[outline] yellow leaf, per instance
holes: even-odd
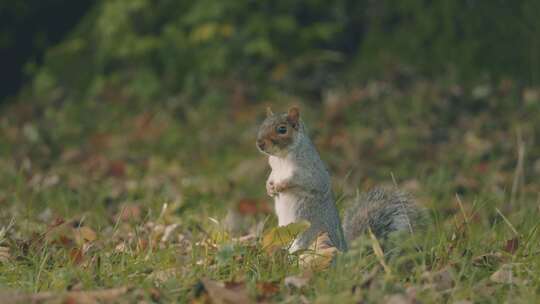
[[[286,246],[290,244],[296,237],[296,236],[305,231],[310,227],[310,223],[304,220],[304,221],[295,222],[285,226],[280,226],[274,228],[264,235],[262,242],[263,248],[267,253],[271,254],[277,250]]]

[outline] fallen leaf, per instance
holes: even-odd
[[[319,235],[314,242],[309,248],[309,250],[301,254],[299,258],[300,264],[302,268],[315,271],[319,271],[327,269],[332,263],[339,252],[337,248],[333,246],[331,241],[327,232],[324,232],[319,234]]]
[[[118,178],[124,177],[126,174],[126,165],[124,161],[120,160],[113,160],[115,161],[110,161],[108,165],[108,169],[107,174],[110,176]]]
[[[311,279],[311,276],[306,274],[307,275],[301,276],[289,276],[284,279],[284,285],[290,288],[292,287],[300,289],[307,285]]]
[[[490,280],[493,282],[503,284],[513,284],[520,285],[524,283],[524,282],[521,278],[516,277],[513,270],[514,266],[513,264],[503,264],[500,269],[495,272],[490,276]]]
[[[429,271],[423,273],[421,277],[425,284],[425,288],[430,288],[440,292],[441,291],[447,290],[453,287],[454,281],[450,272],[447,267],[443,269],[438,271],[433,272]]]
[[[414,299],[412,299],[405,295],[401,294],[392,294],[394,295],[387,296],[384,302],[382,303],[391,304],[411,304],[415,303]]]
[[[264,235],[262,242],[263,249],[269,254],[275,253],[275,251],[291,244],[295,237],[306,230],[310,227],[310,223],[307,221],[299,221],[285,226],[281,226],[273,228],[269,232]]]
[[[245,290],[246,286],[246,284],[241,280],[234,280],[232,281],[228,281],[224,282],[224,284],[225,288],[226,288],[233,291],[237,290],[240,291]]]
[[[128,293],[129,289],[128,287],[120,287],[118,288],[90,291],[73,291],[60,293],[56,292],[23,293],[15,292],[0,292],[0,298],[7,303],[42,303],[46,302],[63,303],[109,303],[118,301],[120,297]]]
[[[91,242],[96,240],[97,236],[95,232],[90,228],[86,226],[82,226],[84,227],[74,228],[73,230],[74,238],[77,244],[81,245],[85,243],[86,242]]]
[[[136,204],[123,204],[119,207],[119,211],[115,217],[120,220],[125,222],[129,221],[133,221],[135,222],[140,221],[142,213],[142,211],[140,205]]]
[[[280,289],[278,283],[272,282],[258,282],[256,285],[257,290],[260,295],[264,298],[268,298],[278,293]]]
[[[165,228],[163,234],[161,238],[161,242],[164,243],[168,242],[173,239],[172,238],[173,232],[174,232],[181,226],[178,224],[172,224],[165,226]]]
[[[168,269],[160,270],[152,272],[148,277],[149,280],[154,281],[161,283],[165,282],[180,275],[181,275],[181,271],[179,269],[175,268],[170,268]]]
[[[249,234],[236,238],[232,238],[232,241],[235,242],[239,243],[243,245],[250,245],[257,239],[257,235],[255,234]]]
[[[55,218],[53,222],[49,225],[49,229],[51,229],[59,226],[65,223],[65,220],[63,218],[59,217],[58,217],[56,218]]]
[[[0,246],[0,263],[4,263],[9,261],[11,257],[9,250],[9,248],[4,246]]]
[[[69,253],[70,259],[74,264],[79,264],[82,262],[83,258],[83,253],[82,249],[78,248],[72,248]]]
[[[159,303],[161,299],[161,293],[159,289],[156,288],[152,288],[149,290],[151,298],[154,302],[158,302]]]
[[[237,304],[252,303],[249,297],[245,288],[238,288],[238,286],[233,290],[226,287],[225,288],[225,284],[221,283],[205,278],[201,280],[206,291],[212,303],[221,304]]]
[[[253,215],[257,213],[259,209],[256,201],[252,199],[247,198],[243,198],[245,199],[242,199],[238,202],[236,207],[239,213],[243,215]]]
[[[505,245],[504,250],[505,251],[509,253],[514,254],[517,250],[519,247],[519,240],[516,236],[515,238],[507,240]]]
[[[240,200],[239,200],[236,206],[236,210],[241,214],[246,215],[267,214],[272,212],[267,203],[253,199],[248,198],[244,198]]]
[[[139,238],[138,237],[136,244],[137,251],[141,252],[146,250],[148,247],[148,243],[149,243],[147,239]]]
[[[492,266],[500,263],[504,261],[505,260],[505,256],[504,255],[498,252],[494,252],[496,253],[488,253],[477,256],[472,258],[472,263],[473,265],[478,267],[485,266]]]

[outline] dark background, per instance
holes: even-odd
[[[94,1],[89,0],[73,1],[58,0],[38,1],[3,1],[0,5],[0,64],[1,68],[0,79],[0,100],[17,93],[23,83],[29,80],[29,75],[24,72],[24,68],[27,63],[41,64],[45,50],[49,47],[59,42],[80,20],[89,9]]]
[[[249,0],[158,0],[34,1],[1,1],[2,99],[0,125],[0,287],[16,290],[61,292],[133,286],[133,301],[204,302],[201,275],[221,282],[245,282],[257,300],[283,302],[321,301],[378,303],[382,301],[452,303],[538,302],[540,263],[538,233],[540,174],[540,1],[536,0],[302,0],[253,1]],[[331,271],[316,274],[306,288],[290,289],[282,285],[286,277],[296,274],[296,260],[284,254],[260,255],[259,246],[237,244],[224,234],[221,223],[237,235],[278,225],[264,185],[269,173],[267,158],[255,148],[257,130],[269,106],[276,114],[296,104],[313,141],[330,172],[339,210],[344,214],[355,194],[377,186],[399,186],[433,215],[425,238],[422,234],[409,254],[393,259],[372,254],[370,238],[351,246],[351,252]],[[177,226],[166,243],[157,228]],[[82,244],[79,228],[88,228],[96,234]],[[275,286],[276,298],[268,298],[258,286]],[[145,298],[138,288],[147,288],[153,299]],[[164,280],[162,273],[179,269]],[[391,274],[382,266],[387,260]]]
[[[150,83],[148,87],[135,90],[145,97],[203,88],[212,80],[233,78],[272,88],[305,94],[312,98],[320,97],[321,89],[348,81],[399,74],[411,69],[426,75],[450,73],[461,79],[493,79],[511,77],[525,84],[538,84],[540,65],[540,22],[537,17],[540,7],[537,1],[473,0],[444,1],[408,0],[397,3],[390,1],[355,1],[341,0],[330,3],[323,1],[274,1],[270,3],[259,1],[175,1],[165,0],[153,3],[149,1],[68,1],[56,0],[36,1],[22,0],[0,3],[1,99],[16,94],[23,84],[31,82],[44,64],[51,75],[81,94],[99,79],[115,77],[125,81]],[[80,48],[68,48],[75,39]],[[134,64],[138,75],[133,75]],[[159,79],[159,84],[151,84]]]

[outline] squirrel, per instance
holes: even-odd
[[[342,251],[346,251],[348,247],[347,243],[352,241],[370,228],[374,235],[378,238],[384,239],[393,232],[410,232],[421,224],[423,210],[414,203],[405,193],[395,190],[376,188],[364,194],[357,196],[353,204],[345,211],[344,222],[342,227],[332,190],[330,175],[316,148],[310,139],[305,125],[300,118],[299,107],[291,107],[287,113],[274,113],[268,108],[266,118],[259,127],[256,143],[257,148],[268,157],[271,172],[266,183],[267,194],[274,198],[279,227],[302,220],[307,220],[311,224],[308,229],[296,237],[289,249],[291,253],[308,248],[320,233],[327,232],[333,246]]]

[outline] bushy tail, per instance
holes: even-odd
[[[366,232],[369,227],[378,239],[386,239],[392,232],[409,232],[413,233],[426,223],[426,213],[424,209],[416,205],[409,195],[396,189],[375,188],[366,193],[359,194],[350,205],[348,209],[345,213],[343,224],[343,228],[346,240],[349,243]]]

